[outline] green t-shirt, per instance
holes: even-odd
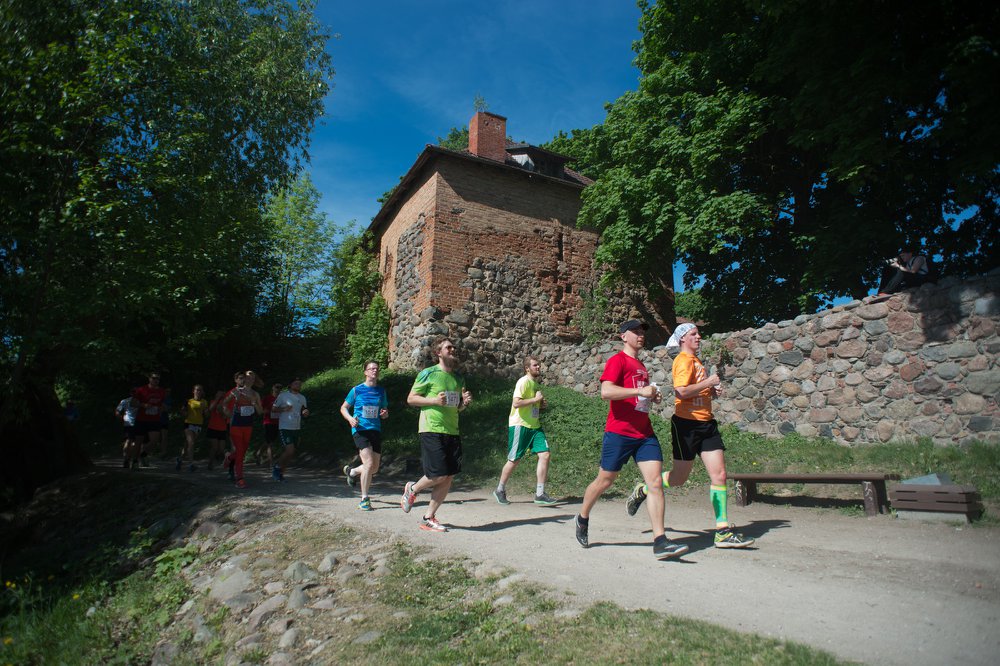
[[[411,391],[423,397],[436,396],[443,391],[447,394],[448,404],[444,406],[439,405],[422,407],[420,412],[418,432],[437,433],[459,435],[459,408],[461,404],[464,379],[461,375],[444,371],[438,364],[425,369],[418,374]]]
[[[540,409],[540,403],[535,403],[524,407],[516,408],[512,404],[508,423],[510,427],[521,426],[533,429],[540,429],[539,415]],[[530,399],[535,397],[539,386],[530,375],[526,374],[517,381],[513,394],[513,398]]]

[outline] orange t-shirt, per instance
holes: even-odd
[[[697,357],[683,351],[673,360],[672,373],[674,387],[683,387],[698,383],[707,379],[707,372]],[[687,419],[699,421],[712,421],[712,387],[704,389],[695,396],[687,399],[682,399],[675,397],[675,415]]]

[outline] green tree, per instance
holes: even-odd
[[[353,332],[381,285],[381,276],[377,269],[372,236],[366,233],[359,235],[349,235],[342,240],[333,253],[333,258],[326,270],[325,280],[329,287],[330,307],[319,331],[330,338],[334,357],[346,361],[348,336]]]
[[[350,365],[360,366],[370,360],[378,361],[383,368],[388,362],[388,338],[391,320],[390,313],[386,302],[380,293],[376,293],[371,300],[358,320],[353,333],[348,336],[348,344],[350,351]]]
[[[580,146],[563,147],[597,183],[585,191],[581,222],[603,230],[599,259],[614,265],[616,276],[650,283],[677,258],[687,266],[686,286],[704,282],[700,292],[713,328],[736,327],[814,310],[840,295],[860,296],[875,282],[879,265],[905,241],[923,242],[930,253],[943,255],[943,271],[956,275],[991,268],[997,261],[1000,131],[992,121],[992,81],[1000,79],[997,30],[1000,8],[986,3],[807,2],[675,1],[643,3],[636,62],[642,74],[639,88],[611,104],[604,125],[555,139]],[[955,224],[953,216],[963,213],[969,217]]]
[[[461,128],[453,127],[450,129],[447,136],[437,138],[438,145],[444,148],[456,151],[464,151],[468,149],[469,141],[469,128],[466,126]]]
[[[56,376],[91,373],[119,374],[173,359],[197,357],[213,344],[230,349],[253,337],[258,287],[270,277],[266,263],[269,234],[261,213],[266,194],[285,183],[303,161],[311,129],[321,113],[332,69],[325,51],[326,33],[314,20],[311,3],[286,0],[212,1],[189,3],[124,0],[108,2],[2,0],[0,8],[0,186],[0,363],[3,369],[0,416],[7,469],[19,467],[11,448],[32,449],[32,444],[7,430],[27,421],[45,424]],[[37,469],[42,463],[33,459],[23,467]]]
[[[271,251],[273,282],[264,286],[261,307],[274,323],[275,333],[281,337],[301,336],[313,332],[317,324],[328,314],[330,304],[325,275],[333,258],[337,236],[342,233],[318,207],[320,195],[308,174],[302,173],[294,182],[278,191],[268,200],[264,216],[271,229],[272,239]]]

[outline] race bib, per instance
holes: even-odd
[[[461,394],[458,392],[450,391],[445,392],[446,398],[446,405],[452,407],[456,407],[460,406],[461,400]]]
[[[239,411],[241,416],[246,417],[253,416],[255,411],[253,405],[248,405],[244,406],[240,406]]]
[[[533,406],[531,410],[531,417],[534,419],[538,419],[540,414],[540,410],[537,406]]]
[[[362,408],[362,418],[371,420],[378,418],[379,414],[379,407],[376,405],[363,405]]]
[[[160,412],[156,406],[150,406],[145,409],[145,413],[148,415],[156,415]]]

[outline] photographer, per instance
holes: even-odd
[[[910,288],[917,287],[929,281],[929,266],[925,257],[915,253],[913,247],[907,246],[902,249],[898,256],[888,260],[883,272],[878,291],[879,296],[892,294]]]

